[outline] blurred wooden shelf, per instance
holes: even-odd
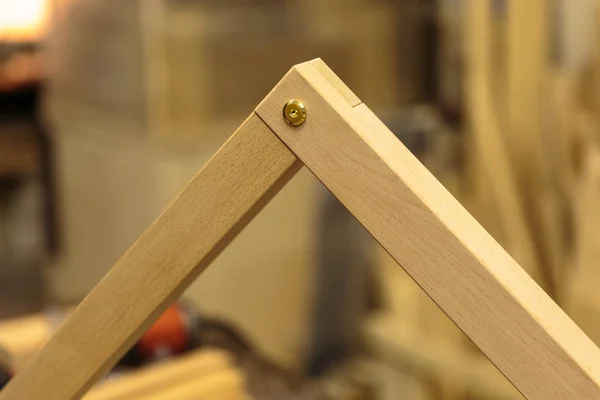
[[[11,131],[4,126],[0,128],[0,177],[8,175],[16,175],[18,176],[35,174],[39,168],[39,155],[38,142],[29,134],[30,128],[21,125],[22,131]]]

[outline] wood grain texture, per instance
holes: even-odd
[[[226,353],[215,350],[200,350],[191,354],[166,361],[135,371],[129,372],[122,377],[118,377],[97,386],[84,396],[82,400],[125,400],[136,399],[169,389],[189,382],[202,379],[220,371],[225,371],[232,368],[231,362]]]
[[[256,110],[258,115],[353,214],[392,256],[529,400],[600,399],[600,351],[588,338],[502,248],[363,104],[353,108],[337,90],[308,62],[292,69]],[[291,98],[299,98],[307,107],[308,119],[302,126],[295,128],[286,124],[281,115],[282,105]]]
[[[16,376],[0,395],[0,400],[69,400],[79,398],[96,381],[106,373],[139,336],[183,291],[279,190],[301,165],[293,155],[256,116],[252,114],[192,181],[92,291],[26,369]]]

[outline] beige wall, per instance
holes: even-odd
[[[78,301],[91,289],[186,183],[201,167],[218,147],[219,143],[208,143],[200,150],[190,151],[159,149],[140,139],[103,133],[95,135],[88,126],[86,135],[73,134],[74,126],[62,126],[57,139],[60,187],[61,219],[65,242],[64,253],[50,270],[48,283],[52,298],[60,302]],[[314,248],[313,237],[316,181],[308,171],[302,170],[239,236],[185,294],[204,311],[233,319],[270,354],[287,363],[296,362],[307,335],[307,318],[311,301]]]
[[[47,112],[55,127],[59,169],[61,212],[66,248],[49,275],[49,289],[54,300],[66,302],[81,299],[260,101],[294,63],[322,56],[373,108],[390,109],[398,104],[396,79],[394,14],[384,6],[361,1],[362,6],[352,11],[347,22],[338,12],[327,17],[342,24],[333,32],[320,32],[303,4],[285,3],[253,10],[217,7],[188,2],[98,0],[73,3],[64,24],[57,28],[49,44],[48,60],[52,70]],[[186,295],[208,312],[220,313],[237,321],[269,352],[288,362],[297,361],[307,336],[307,320],[312,298],[316,194],[316,182],[310,173],[303,171],[289,184],[190,289]]]

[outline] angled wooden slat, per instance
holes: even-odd
[[[323,72],[326,66],[317,61],[296,66],[259,106],[250,118],[82,303],[27,369],[20,373],[0,395],[0,400],[69,400],[77,398],[114,363],[152,321],[206,266],[300,165],[293,153],[310,168],[434,300],[481,349],[529,400],[600,399],[600,351],[543,291],[393,135],[364,104],[360,103],[331,71]],[[291,127],[282,119],[282,106],[292,98],[297,98],[307,105],[308,119],[300,127]]]
[[[256,110],[258,115],[354,215],[392,256],[529,400],[600,399],[600,351],[590,340],[502,248],[391,133],[363,103],[353,107],[341,93],[309,62],[294,67]],[[300,127],[290,127],[281,117],[282,104],[295,97],[306,105],[308,118]]]
[[[297,171],[301,165],[293,155],[253,113],[191,182],[83,301],[48,343],[24,370],[20,372],[0,394],[0,400],[68,400],[80,398],[90,386],[107,372],[140,335],[182,292]]]

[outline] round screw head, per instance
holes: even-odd
[[[283,112],[284,119],[292,126],[299,126],[303,124],[306,119],[307,114],[306,109],[303,103],[298,100],[294,99],[289,101],[284,105]]]

